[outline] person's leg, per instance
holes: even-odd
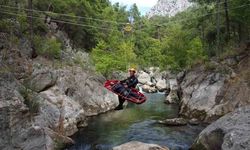
[[[125,101],[125,99],[120,96],[118,96],[119,101],[119,105],[115,108],[115,110],[119,110],[123,109],[123,104]]]

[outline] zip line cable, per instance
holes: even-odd
[[[105,30],[116,31],[110,28],[105,28],[94,26],[89,25],[80,23],[76,23],[68,21],[66,21],[58,19],[51,19],[51,20],[56,22],[68,24],[73,25],[85,27],[87,27],[99,29]],[[187,19],[180,19],[175,21],[171,21],[167,23],[163,24],[164,26],[174,22],[176,23],[189,20],[194,19],[196,19],[204,17],[209,15],[213,15],[221,12],[225,12],[223,11],[216,11],[218,12],[211,13],[207,13],[207,14],[196,17],[191,18]],[[43,20],[46,18],[34,16],[30,16],[14,13],[10,12],[6,12],[0,11],[0,13],[7,14],[15,16],[23,16],[31,18],[43,19]],[[232,10],[244,7],[250,5],[250,4],[244,4],[246,5],[241,5],[237,7],[233,7],[233,8],[227,10]]]
[[[76,23],[63,21],[62,20],[52,19],[51,20],[59,23],[63,23],[73,25],[85,27],[87,27],[99,29],[105,30],[116,31],[114,30],[109,28],[105,28],[93,26],[89,25]],[[19,14],[12,13],[10,12],[6,12],[0,11],[0,13],[9,15],[18,16],[32,18],[41,19],[39,20],[43,20],[46,19],[42,17],[30,16]]]
[[[51,14],[64,16],[69,17],[83,19],[93,20],[103,22],[111,23],[120,24],[124,25],[128,23],[126,22],[127,23],[123,22],[120,22],[108,20],[99,19],[95,18],[80,16],[75,16],[67,14],[59,13],[48,11],[44,11],[32,9],[32,10],[24,8],[20,8],[11,6],[4,5],[0,5],[0,7],[3,7],[13,9],[19,9],[27,11],[40,12],[40,13]]]
[[[32,9],[32,10],[24,8],[20,8],[11,6],[4,5],[0,5],[0,7],[3,7],[13,9],[20,9],[28,11],[38,12],[42,13],[53,14],[69,17],[83,19],[93,20],[102,22],[106,22],[118,24],[124,25],[128,23],[122,22],[120,22],[108,20],[99,19],[90,17],[79,16],[75,16],[67,14],[58,13],[49,11],[45,11]],[[218,4],[223,4],[226,2],[221,2]],[[202,8],[196,8],[198,9],[194,10],[195,11],[200,9]],[[230,0],[227,2],[231,1],[233,0]]]

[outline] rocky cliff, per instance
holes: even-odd
[[[210,123],[210,125],[202,131],[193,144],[191,148],[193,150],[207,149],[208,150],[218,149],[227,150],[229,149],[234,150],[249,149],[250,141],[249,136],[250,126],[249,122],[250,90],[250,47],[249,45],[244,48],[244,50],[235,55],[228,56],[220,60],[214,60],[204,65],[198,65],[189,70],[178,75],[177,81],[178,80],[180,96],[180,115],[189,118],[196,118],[203,122]]]
[[[117,96],[104,89],[102,85],[105,79],[102,75],[97,75],[92,71],[79,65],[69,62],[69,65],[64,61],[74,61],[69,59],[65,59],[61,61],[53,60],[42,57],[38,57],[31,60],[29,56],[31,48],[28,40],[23,39],[15,45],[9,45],[9,35],[4,33],[0,33],[7,38],[1,38],[0,61],[0,125],[1,123],[0,131],[1,135],[0,142],[0,149],[6,150],[9,149],[21,149],[26,150],[39,149],[54,149],[59,147],[64,143],[74,143],[69,137],[78,130],[78,126],[82,126],[86,125],[86,117],[105,112],[115,107],[118,103]],[[69,54],[66,50],[68,58],[74,59],[75,56],[72,50]],[[61,31],[56,31],[55,35]]]
[[[238,108],[243,106],[250,105],[250,77],[250,64],[249,49],[246,50],[238,54],[233,56],[229,56],[219,61],[212,61],[205,65],[198,65],[185,73],[185,74],[180,80],[179,78],[179,83],[182,95],[181,98],[181,107],[180,114],[190,118],[197,118],[203,121],[208,122],[212,122],[222,116],[228,113],[233,111]]]
[[[188,8],[192,4],[187,0],[158,0],[157,4],[151,8],[151,10],[145,15],[149,18],[153,17],[154,16],[173,16],[177,14],[177,13],[182,11]]]

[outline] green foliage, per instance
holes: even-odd
[[[144,49],[141,54],[141,55],[138,56],[138,65],[139,63],[142,67],[153,66],[162,66],[161,62],[163,58],[161,54],[161,44],[160,40],[152,38],[148,38],[146,39],[145,40]]]
[[[120,42],[120,44],[119,45],[115,44],[112,46],[108,46],[109,44],[103,41],[100,41],[96,47],[92,51],[92,57],[94,61],[96,68],[97,71],[105,75],[107,75],[113,71],[118,70],[120,70],[125,71],[129,66],[129,65],[134,63],[136,58],[136,56],[134,52],[133,51],[133,44],[130,42]]]
[[[47,38],[43,39],[42,37],[38,36],[37,35],[34,39],[34,41],[35,49],[36,49],[38,54],[45,56],[49,58],[54,58],[59,59],[61,54],[61,44],[57,39],[53,38]]]
[[[191,66],[196,63],[200,61],[206,60],[207,58],[205,54],[202,46],[202,42],[200,38],[197,37],[192,40],[190,42],[188,46],[189,46],[189,49],[187,51],[187,65],[190,65]]]
[[[0,32],[10,32],[12,24],[10,21],[11,20],[0,20]]]
[[[58,139],[54,140],[55,146],[54,150],[55,149],[56,150],[60,150],[65,148],[65,143],[61,140],[56,140]]]
[[[35,18],[33,18],[34,26],[34,46],[39,54],[51,58],[59,58],[61,53],[61,43],[54,38],[50,38],[50,34],[44,19],[46,15],[53,19],[68,21],[74,24],[81,24],[82,26],[58,22],[59,29],[67,33],[72,43],[73,47],[90,52],[97,71],[105,75],[107,75],[113,71],[117,70],[121,70],[125,71],[131,64],[141,67],[158,66],[162,69],[180,70],[184,68],[189,67],[215,56],[224,57],[241,42],[249,40],[249,36],[250,10],[248,1],[240,0],[228,1],[228,7],[221,2],[219,11],[220,21],[218,26],[216,20],[217,9],[215,0],[190,0],[196,4],[184,11],[172,17],[166,16],[155,16],[149,19],[140,15],[138,8],[135,3],[129,10],[118,3],[112,5],[108,0],[97,0],[93,1],[89,0],[45,0],[41,1],[35,0],[33,3],[34,9],[52,11],[42,13],[34,12]],[[27,0],[15,1],[5,0],[0,2],[1,5],[20,6],[19,10],[8,10],[12,12],[20,14],[19,16],[0,14],[0,31],[4,31],[11,32],[16,26],[11,25],[9,17],[20,23],[18,27],[22,35],[28,37],[29,29],[29,24],[26,16],[27,12],[20,8],[27,8]],[[124,33],[123,30],[130,16],[135,20],[132,25],[133,29],[132,33]],[[71,62],[82,66],[86,65],[80,57],[75,57]],[[228,16],[229,22],[227,21],[226,10],[228,10]],[[213,68],[206,64],[208,69]],[[216,30],[220,31],[219,37]],[[229,31],[227,31],[227,25],[229,25]],[[219,39],[219,45],[216,44]],[[81,18],[76,16],[82,16]]]

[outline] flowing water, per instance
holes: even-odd
[[[190,125],[179,127],[169,127],[162,125],[156,123],[157,120],[169,118],[177,117],[178,113],[178,106],[174,105],[167,105],[163,103],[165,96],[162,94],[146,94],[148,100],[144,104],[140,105],[129,105],[126,109],[119,111],[114,111],[97,116],[90,119],[88,126],[79,130],[72,138],[75,140],[76,144],[65,149],[72,150],[109,150],[113,147],[133,140],[149,143],[153,143],[165,146],[167,146],[171,149],[188,149],[194,140],[195,138],[204,127],[200,126],[190,126]]]

